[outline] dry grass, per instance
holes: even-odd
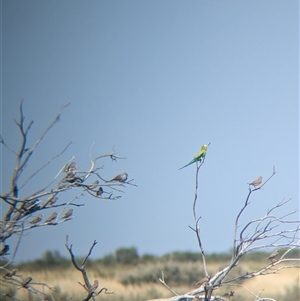
[[[264,296],[268,295],[271,296],[275,296],[279,294],[284,294],[287,287],[291,287],[297,283],[300,287],[299,276],[299,269],[287,269],[281,271],[280,274],[275,274],[263,276],[252,279],[247,282],[247,288],[255,292],[264,291]]]
[[[133,274],[135,275],[146,269],[145,273],[153,271],[153,263],[148,265],[122,268],[120,272],[116,272],[113,278],[106,278],[100,277],[97,271],[100,267],[87,268],[89,278],[91,282],[98,278],[101,287],[105,287],[110,291],[114,291],[114,295],[102,295],[100,300],[119,301],[127,300],[134,301],[140,301],[154,298],[165,297],[172,297],[171,293],[158,282],[154,283],[148,283],[142,282],[138,285],[128,284],[130,285],[124,285],[118,281],[127,275]],[[27,271],[22,271],[23,277],[31,276],[34,282],[46,283],[57,290],[57,293],[51,292],[51,294],[55,300],[70,300],[75,301],[84,299],[85,294],[84,290],[78,283],[78,281],[83,282],[81,274],[73,268],[69,268],[62,270],[45,270],[38,272],[25,273]],[[295,269],[289,269],[287,270],[282,270],[280,274],[261,276],[243,283],[246,288],[255,293],[263,292],[263,297],[274,297],[285,293],[285,289],[299,283],[299,270]],[[256,299],[244,287],[224,287],[220,290],[216,291],[216,294],[221,295],[232,289],[236,292],[233,301],[240,296],[245,301]],[[190,270],[201,270],[198,262],[194,263],[180,263],[169,262],[170,265],[177,265],[183,277],[185,273]],[[172,284],[171,287],[179,294],[192,290],[196,279],[189,285],[180,285]],[[259,267],[260,263],[247,262],[249,263],[243,263],[242,270],[248,270]],[[28,293],[24,288],[17,291],[17,297],[29,300]],[[219,264],[209,264],[209,271],[213,274],[222,268]],[[155,269],[164,268],[168,263],[162,264],[157,263]],[[45,288],[47,294],[49,290]],[[173,276],[169,275],[170,279]]]

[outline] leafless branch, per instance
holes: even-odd
[[[162,276],[163,277],[159,278],[160,283],[166,287],[170,292],[176,296],[178,296],[178,294],[169,287],[166,283],[164,279],[164,274],[162,270]]]
[[[33,120],[26,124],[22,101],[19,108],[20,116],[15,122],[21,135],[18,151],[15,151],[6,144],[2,136],[0,136],[0,143],[10,150],[15,157],[15,164],[10,182],[11,186],[8,191],[0,194],[0,200],[7,208],[7,209],[0,223],[0,256],[10,256],[10,260],[6,261],[4,265],[0,266],[0,270],[6,270],[11,265],[20,246],[21,239],[25,232],[40,227],[51,226],[55,226],[68,221],[74,218],[73,211],[70,207],[80,207],[85,204],[76,204],[75,201],[82,197],[84,192],[86,192],[93,197],[108,200],[118,200],[124,192],[120,187],[133,186],[138,186],[131,181],[106,182],[99,173],[105,168],[97,166],[99,160],[108,157],[113,161],[126,158],[116,156],[114,151],[103,155],[99,155],[92,159],[91,150],[89,156],[91,164],[90,169],[78,170],[75,160],[77,157],[74,156],[60,168],[54,177],[49,180],[47,184],[41,187],[34,187],[35,191],[27,195],[21,195],[22,188],[27,187],[30,181],[39,173],[43,171],[60,156],[65,153],[71,144],[70,142],[57,154],[51,157],[46,163],[42,165],[20,184],[21,178],[32,157],[40,143],[60,119],[62,112],[69,104],[62,107],[52,121],[37,138],[32,146],[28,147],[27,142],[29,133],[33,125]],[[24,288],[35,294],[41,299],[42,293],[35,288],[39,285],[52,289],[46,284],[30,281],[26,285],[22,284],[23,279],[17,275],[6,279],[0,279],[0,281]],[[79,190],[75,197],[69,201],[65,201],[64,197],[61,197],[62,192],[69,191]],[[97,292],[96,289],[88,293],[86,300],[93,298],[102,292],[109,293],[105,287]],[[16,246],[13,248],[5,242],[13,235],[19,235]],[[90,177],[98,178],[97,186],[91,186],[87,181]],[[50,212],[47,218],[43,220],[44,214],[48,209],[60,208],[58,212]],[[94,247],[91,248],[83,263],[83,268]],[[90,285],[86,276],[85,281],[86,288],[89,290]],[[72,248],[68,250],[72,255]],[[103,188],[111,191],[103,191]],[[8,250],[14,250],[12,254]],[[101,184],[99,180],[103,180]]]
[[[103,292],[103,291],[107,294],[113,294],[113,292],[107,292],[107,288],[101,288],[98,292],[96,291],[98,287],[98,280],[95,280],[94,284],[92,286],[91,284],[88,277],[85,267],[87,261],[92,252],[93,249],[97,243],[97,241],[94,241],[87,254],[80,266],[79,265],[76,261],[75,258],[74,254],[72,250],[72,245],[69,246],[68,237],[67,235],[66,239],[66,243],[65,245],[71,257],[71,260],[75,268],[80,271],[84,280],[84,284],[83,284],[79,282],[80,285],[84,288],[87,293],[87,296],[82,300],[87,301]]]
[[[198,242],[199,247],[201,252],[203,264],[204,272],[205,272],[205,276],[208,276],[207,268],[204,250],[201,240],[201,234],[199,222],[201,218],[201,217],[198,218],[196,211],[196,207],[198,196],[198,190],[199,182],[198,184],[199,178],[199,171],[203,164],[204,164],[206,155],[198,166],[198,162],[196,162],[196,175],[195,180],[196,178],[195,189],[193,207],[193,213],[195,226],[195,230],[191,227],[190,227],[196,234]],[[209,147],[211,143],[210,142],[207,146],[207,148]]]
[[[261,185],[253,189],[252,190],[250,184],[249,187],[249,191],[244,205],[239,212],[236,218],[235,223],[234,233],[233,248],[234,253],[233,254],[234,258],[237,254],[237,233],[239,225],[238,225],[240,217],[249,204],[250,202],[250,198],[253,192],[257,191],[263,187],[275,174],[276,172],[274,166],[272,175]]]
[[[294,209],[285,213],[280,212],[289,204],[290,200],[282,200],[266,211],[265,215],[259,218],[251,220],[244,225],[240,225],[240,218],[246,209],[249,207],[252,194],[260,189],[274,176],[276,172],[274,166],[272,175],[263,183],[259,187],[256,180],[254,188],[249,187],[249,191],[246,197],[245,203],[239,211],[235,220],[233,247],[233,253],[231,261],[228,265],[211,277],[207,273],[205,257],[201,240],[200,226],[199,224],[201,217],[198,217],[196,211],[196,205],[198,198],[198,172],[204,161],[197,165],[196,176],[195,195],[193,205],[193,212],[195,228],[189,227],[196,233],[199,246],[202,256],[205,275],[209,277],[204,281],[205,285],[200,285],[195,289],[185,294],[174,297],[162,299],[156,299],[156,301],[166,300],[170,301],[189,300],[202,300],[206,301],[211,300],[227,300],[232,297],[234,292],[226,293],[223,298],[214,293],[221,287],[226,285],[235,286],[240,286],[238,282],[260,276],[272,274],[276,274],[285,269],[289,269],[300,268],[300,258],[296,256],[288,256],[292,250],[300,248],[299,231],[300,233],[300,220],[291,217],[299,211]],[[239,265],[241,259],[252,251],[275,249],[283,250],[285,252],[273,252],[268,258],[266,255],[266,264],[262,267],[254,271],[248,271],[233,277],[229,274]],[[261,298],[259,293],[255,293],[242,286],[250,293],[258,300],[274,300],[269,298]],[[160,282],[167,288],[172,291],[164,282],[161,278]],[[279,258],[276,258],[278,254]]]
[[[24,187],[32,178],[42,170],[45,168],[57,158],[63,154],[72,143],[73,142],[69,142],[64,148],[61,152],[54,156],[45,164],[38,169],[30,176],[28,178],[20,187],[20,189]],[[59,174],[55,177],[54,177],[52,181],[45,187],[41,189],[37,192],[33,193],[33,195],[35,195],[46,189],[52,184],[53,184]]]

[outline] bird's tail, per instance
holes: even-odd
[[[198,160],[195,160],[195,158],[192,160],[187,164],[179,169],[180,170],[196,162],[197,162],[201,163],[204,157],[204,156]]]
[[[177,170],[180,170],[188,166],[194,162],[189,162],[189,163],[182,167]]]

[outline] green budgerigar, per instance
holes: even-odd
[[[204,158],[206,154],[207,147],[208,146],[204,144],[204,146],[203,144],[200,150],[192,160],[187,164],[179,169],[180,170],[196,162],[202,163],[201,162]]]

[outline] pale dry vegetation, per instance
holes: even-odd
[[[158,280],[163,270],[165,279],[176,293],[180,294],[195,289],[194,285],[203,275],[201,271],[203,270],[201,261],[185,262],[181,262],[170,260],[164,261],[161,259],[155,262],[141,263],[126,265],[103,266],[103,265],[92,261],[87,268],[91,280],[98,279],[102,287],[106,287],[111,294],[101,296],[102,300],[117,301],[124,300],[139,301],[154,298],[172,297],[172,295]],[[255,297],[248,290],[256,292],[262,292],[262,296],[276,297],[281,296],[288,298],[288,290],[292,291],[293,287],[299,287],[299,270],[295,269],[282,270],[279,274],[257,277],[247,281],[246,289],[241,282],[235,286],[222,287],[218,292],[219,296],[232,289],[236,292],[233,300],[253,301]],[[22,270],[24,276],[30,276],[42,283],[46,283],[56,290],[49,293],[56,300],[81,300],[86,296],[78,282],[82,282],[81,275],[70,265],[68,268],[62,269],[58,267],[54,268],[30,271]],[[235,273],[261,268],[267,263],[263,260],[255,261],[250,260],[241,264]],[[207,264],[209,272],[213,274],[217,272],[223,268],[223,263],[219,262],[211,262]],[[14,297],[29,299],[28,291],[24,289],[20,289]],[[50,291],[45,287],[45,292]]]

